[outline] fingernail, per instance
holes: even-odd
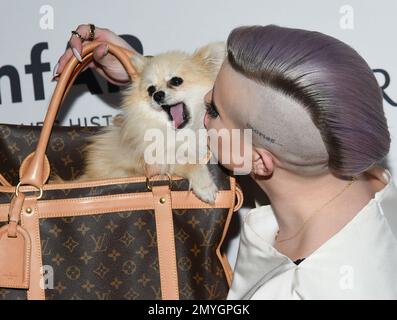
[[[53,71],[53,78],[57,76],[58,75],[57,71],[59,64],[60,63],[57,63],[54,68]]]
[[[72,51],[74,55],[80,63],[81,61],[82,63],[82,59],[78,51],[76,50],[78,49],[72,48]]]
[[[108,54],[109,50],[109,46],[107,44],[104,52],[104,56],[106,56]]]

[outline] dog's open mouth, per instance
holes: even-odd
[[[175,129],[180,129],[184,127],[188,122],[190,118],[190,116],[186,106],[183,102],[181,102],[171,105],[162,105],[162,107],[167,113],[171,122],[172,120]]]

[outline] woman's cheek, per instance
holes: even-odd
[[[208,112],[205,112],[204,119],[203,118],[204,126],[206,129],[209,129],[208,125],[209,119]]]
[[[232,159],[233,156],[231,152],[231,147],[227,138],[225,142],[219,135],[217,138],[213,138],[214,140],[211,139],[210,148],[212,151],[218,162],[224,167],[229,170],[233,170],[234,166]]]
[[[213,119],[205,112],[204,121],[204,125],[206,130],[210,132],[209,137],[209,146],[214,156],[220,164],[229,170],[233,170],[236,166],[233,162],[233,149],[232,136],[226,137],[222,137],[222,132],[225,133],[224,128],[221,123],[217,120],[220,118]],[[231,136],[231,130],[226,130],[226,131]]]

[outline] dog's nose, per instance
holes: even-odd
[[[154,93],[153,98],[158,104],[161,104],[163,102],[165,95],[164,91],[156,91],[158,92]]]

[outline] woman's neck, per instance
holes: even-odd
[[[350,180],[340,179],[329,173],[314,177],[303,177],[277,168],[271,178],[262,178],[254,176],[253,178],[268,196],[279,227],[279,239],[285,239],[294,236],[291,240],[280,244],[278,249],[286,248],[284,253],[292,258],[300,258],[314,250],[338,231],[360,211],[380,188],[373,183],[366,175],[361,175],[355,179],[354,183],[349,186]]]

